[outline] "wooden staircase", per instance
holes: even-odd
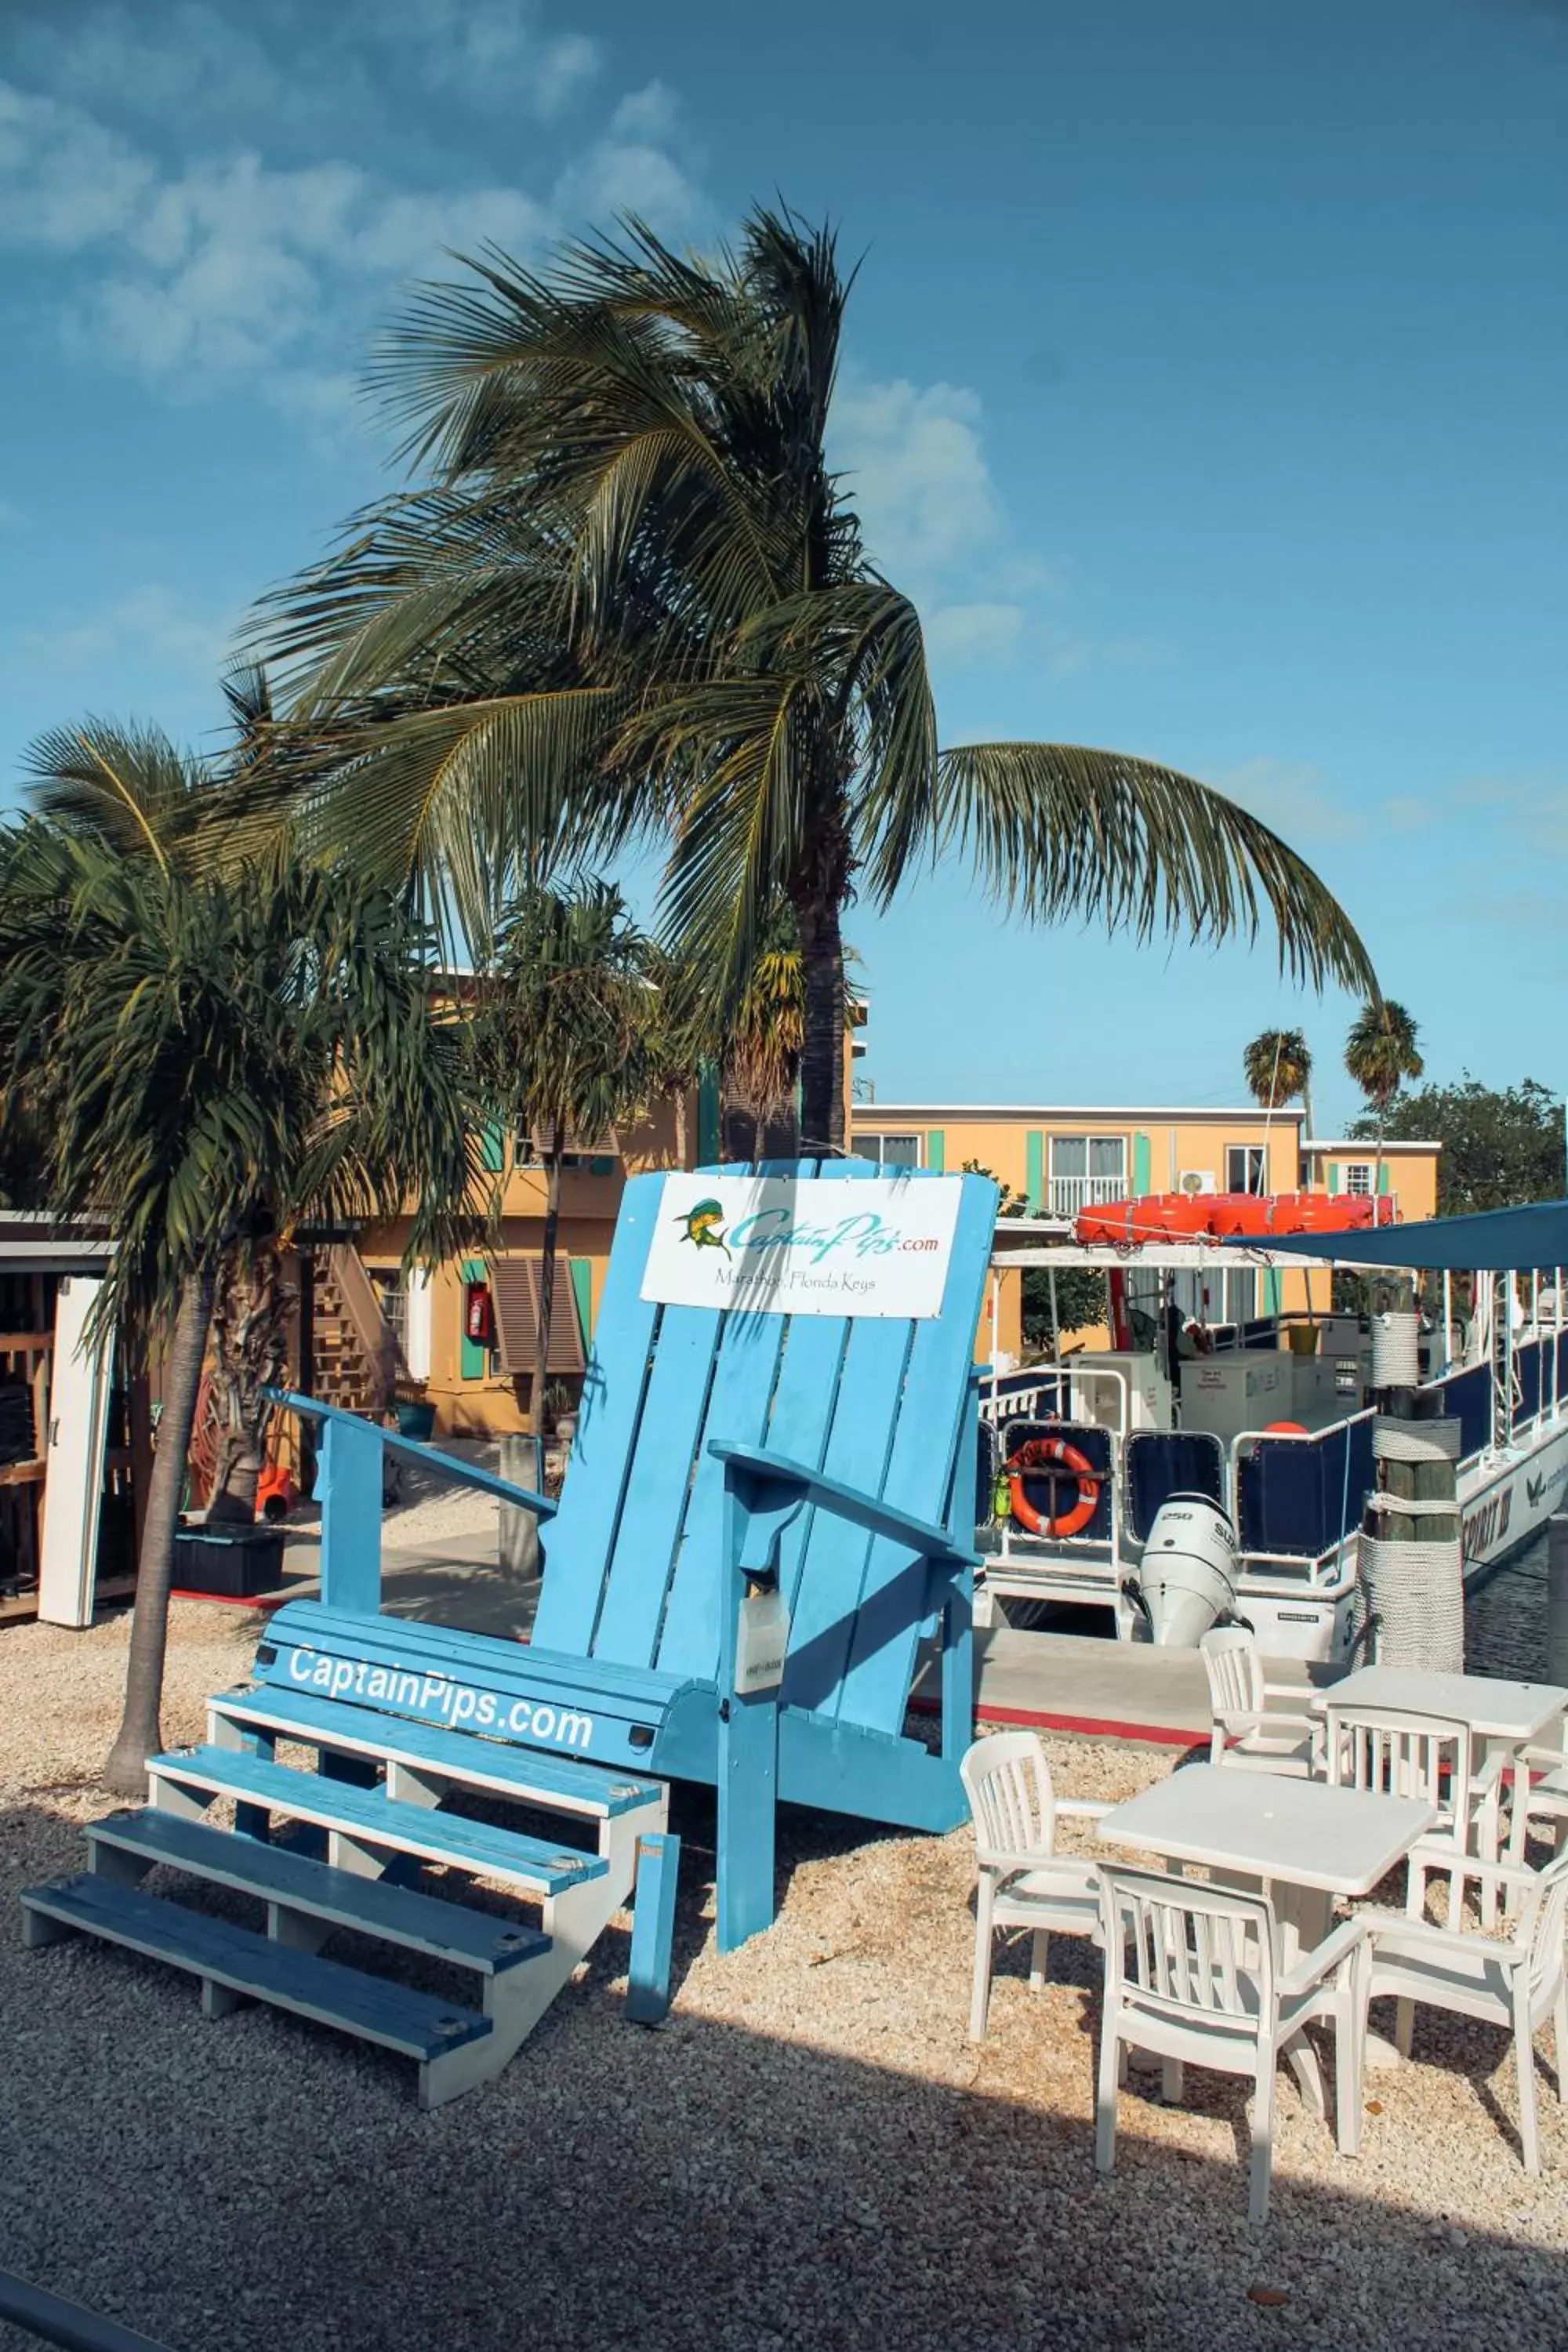
[[[356,1413],[378,1417],[391,1404],[395,1381],[402,1367],[395,1336],[385,1321],[366,1271],[353,1245],[338,1245],[324,1253],[318,1262],[312,1341],[315,1392],[322,1401]]]
[[[640,1846],[662,1865],[668,1787],[626,1770],[513,1747],[279,1687],[229,1691],[210,1701],[207,1744],[149,1759],[153,1802],[88,1825],[89,1870],[24,1894],[25,1941],[37,1947],[78,1931],[119,1943],[198,1977],[205,2015],[220,2017],[248,1999],[281,2007],[415,2059],[422,2107],[432,2108],[500,2073],[634,1889]],[[454,2000],[322,1952],[336,1930],[444,1962],[478,1979],[474,1996]],[[192,1883],[252,1897],[261,1916],[254,1927],[191,1906]],[[525,1810],[528,1830],[444,1810],[446,1799],[466,1790]],[[503,1887],[529,1916],[508,1916],[462,1901],[460,1890],[476,1875]],[[277,1761],[279,1740],[313,1752],[316,1769]],[[169,1894],[147,1892],[142,1882],[154,1869],[176,1874]],[[234,1805],[234,1827],[218,1827],[208,1810],[225,1799]]]

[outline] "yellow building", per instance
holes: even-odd
[[[1304,1139],[1302,1110],[1292,1106],[1267,1113],[1255,1104],[1240,1108],[980,1105],[872,1101],[853,1106],[852,1150],[896,1164],[956,1171],[971,1161],[990,1171],[1035,1216],[1070,1223],[1083,1209],[1150,1194],[1180,1192],[1382,1193],[1403,1219],[1425,1218],[1436,1213],[1437,1144],[1390,1141],[1384,1146],[1381,1181],[1375,1148],[1359,1140]],[[1327,1306],[1326,1277],[1292,1270],[1263,1273],[1260,1284],[1249,1284],[1245,1303],[1218,1289],[1192,1302],[1210,1321]],[[995,1345],[1007,1355],[1021,1354],[1021,1282],[1014,1274],[997,1286]],[[976,1352],[988,1359],[992,1344],[988,1305]],[[1071,1335],[1087,1346],[1107,1345],[1107,1334],[1098,1329]]]

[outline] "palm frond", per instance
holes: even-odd
[[[1202,940],[1256,937],[1264,908],[1275,918],[1282,967],[1295,979],[1375,989],[1372,961],[1352,924],[1313,869],[1258,819],[1210,789],[1174,771],[1122,754],[1077,747],[1001,743],[959,747],[941,754],[936,840],[973,853],[988,888],[1031,918],[1049,920],[1075,914],[1147,938],[1162,929]]]

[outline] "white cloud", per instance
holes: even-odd
[[[618,102],[612,116],[610,127],[612,137],[633,142],[667,141],[676,136],[679,110],[674,94],[664,82],[656,79],[640,89],[627,94]]]
[[[1338,838],[1363,831],[1364,819],[1359,811],[1345,807],[1329,790],[1321,771],[1310,764],[1290,762],[1264,754],[1212,778],[1217,789],[1293,842]]]
[[[373,25],[377,32],[400,31],[417,47],[426,80],[475,104],[510,104],[521,98],[542,120],[554,119],[598,76],[604,59],[599,43],[582,34],[546,35],[540,27],[538,10],[521,0],[404,0],[389,12],[384,5],[361,5],[350,11],[350,20]]]
[[[657,80],[620,98],[596,135],[538,192],[475,175],[471,184],[416,145],[426,185],[326,148],[310,160],[279,162],[273,142],[285,137],[309,152],[313,95],[324,88],[343,102],[334,136],[374,116],[381,134],[353,151],[374,156],[405,128],[391,78],[403,79],[552,119],[589,86],[604,64],[598,45],[579,33],[551,34],[531,0],[349,0],[325,11],[313,0],[256,0],[242,26],[204,0],[139,10],[108,0],[78,17],[69,42],[53,16],[24,7],[1,36],[6,52],[68,97],[0,79],[0,246],[77,260],[50,290],[75,354],[128,369],[178,400],[244,384],[255,396],[329,436],[348,418],[344,371],[364,352],[397,280],[453,275],[450,257],[492,245],[531,261],[569,229],[631,210],[670,236],[686,236],[706,217],[697,185],[668,149],[678,121],[675,98]],[[171,159],[163,147],[191,127],[204,147]],[[146,135],[130,136],[117,122],[145,115]]]
[[[1016,545],[985,452],[982,403],[970,388],[944,382],[921,387],[906,379],[877,381],[847,367],[836,394],[829,426],[829,457],[844,477],[844,493],[859,514],[870,558],[920,603],[931,656],[945,666],[996,670],[1030,659],[1048,675],[1060,676],[1092,660],[1127,658],[1129,647],[1099,646],[1067,632],[1050,608],[1067,593],[1062,572]]]
[[[550,33],[531,0],[248,0],[244,13],[197,0],[110,0],[65,15],[56,0],[13,0],[4,34],[13,69],[68,92],[82,105],[160,126],[181,120],[261,124],[285,109],[292,124],[315,135],[369,122],[393,110],[389,92],[398,79],[471,112],[521,111],[544,123],[557,120],[592,84],[605,62],[600,44],[580,32]]]
[[[5,667],[66,672],[100,667],[112,658],[129,658],[163,669],[191,670],[209,677],[218,671],[232,644],[237,614],[218,619],[159,584],[150,583],[96,613],[65,625],[32,628],[19,634],[5,650]]]
[[[927,649],[933,660],[970,668],[1005,668],[1010,667],[1021,652],[1028,619],[1026,608],[1015,604],[980,602],[933,606],[921,614]]]
[[[102,126],[79,108],[0,82],[0,241],[69,254],[115,234],[127,216],[143,204],[157,180],[156,165],[116,132]]]
[[[892,572],[937,573],[958,559],[970,560],[1000,543],[1003,520],[981,440],[981,403],[973,391],[942,382],[921,389],[906,380],[879,383],[847,373],[837,389],[831,417],[833,459],[847,475],[846,488],[862,520],[873,556]]]

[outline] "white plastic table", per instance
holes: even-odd
[[[1273,1885],[1279,1925],[1297,1939],[1284,1959],[1321,1940],[1333,1895],[1365,1895],[1399,1863],[1436,1818],[1436,1808],[1423,1800],[1394,1797],[1271,1774],[1252,1774],[1205,1765],[1181,1769],[1102,1817],[1096,1834],[1110,1842],[1225,1872],[1228,1877]]]
[[[1211,1765],[1180,1769],[1101,1818],[1096,1834],[1108,1842],[1156,1853],[1174,1863],[1202,1864],[1226,1883],[1271,1892],[1279,1935],[1279,1966],[1286,1970],[1301,1952],[1314,1948],[1329,1933],[1333,1895],[1366,1895],[1399,1863],[1436,1819],[1436,1808],[1423,1800],[1396,1797],[1265,1773],[1244,1773]],[[1323,2093],[1315,2056],[1304,2041],[1294,2045],[1289,2060],[1304,2091],[1321,2113]]]
[[[1527,1684],[1499,1678],[1375,1664],[1360,1668],[1330,1687],[1313,1693],[1308,1710],[1320,1715],[1330,1702],[1401,1712],[1425,1713],[1467,1723],[1475,1736],[1514,1750],[1537,1739],[1547,1727],[1568,1709],[1568,1689],[1545,1684]]]

